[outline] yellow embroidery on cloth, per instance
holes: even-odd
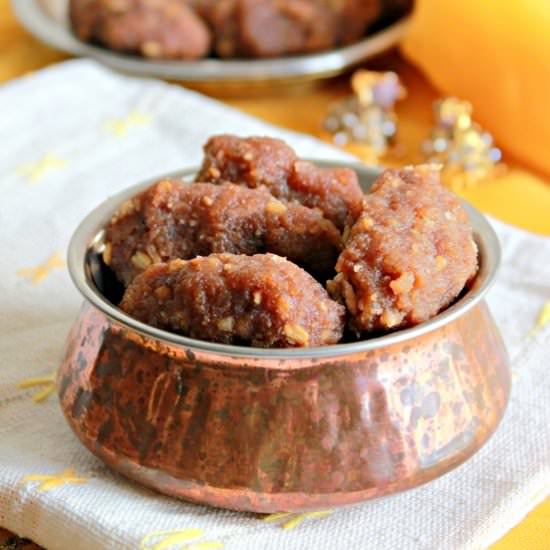
[[[543,305],[543,306],[538,315],[537,319],[532,327],[527,333],[524,338],[524,343],[528,342],[535,336],[537,332],[545,327],[550,321],[550,300]]]
[[[33,396],[33,400],[36,404],[44,401],[55,391],[56,385],[55,381],[56,377],[56,373],[55,372],[47,376],[24,379],[17,383],[17,388],[21,389],[25,389],[40,386],[46,386]]]
[[[333,513],[333,510],[322,510],[318,511],[309,512],[298,514],[287,512],[283,512],[271,514],[263,518],[263,521],[275,523],[284,520],[284,521],[280,523],[282,528],[288,530],[296,528],[308,519],[311,519],[325,517]]]
[[[19,166],[17,169],[18,174],[26,178],[31,183],[36,183],[42,180],[49,171],[65,168],[67,164],[66,161],[53,154],[46,154],[43,158],[33,163]]]
[[[131,112],[126,118],[109,120],[105,124],[105,129],[110,133],[116,137],[124,137],[132,127],[150,125],[151,118],[150,116],[139,112]]]
[[[89,481],[85,478],[77,477],[75,470],[71,468],[69,468],[58,474],[52,475],[32,474],[24,477],[21,481],[23,483],[38,481],[40,482],[37,489],[42,492],[46,492],[61,486],[68,484],[83,484]]]
[[[188,529],[169,531],[159,531],[153,532],[145,536],[141,541],[139,550],[218,550],[224,547],[223,543],[218,541],[191,542],[204,537],[205,533],[202,529],[194,528],[186,528]]]
[[[32,285],[36,285],[43,281],[50,273],[53,269],[60,269],[65,267],[65,263],[60,253],[59,252],[55,252],[43,263],[35,267],[29,268],[24,268],[17,271],[17,275],[20,277],[29,279]]]
[[[543,307],[540,312],[538,317],[534,328],[535,330],[544,328],[550,321],[550,301],[548,301]]]

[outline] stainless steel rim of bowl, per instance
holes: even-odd
[[[196,174],[197,169],[193,168],[154,178],[133,186],[109,198],[88,214],[75,231],[69,245],[68,254],[68,267],[72,280],[85,299],[115,322],[147,337],[192,349],[224,355],[253,358],[301,359],[328,358],[343,354],[360,353],[403,342],[440,328],[461,316],[481,301],[494,282],[500,265],[501,253],[498,237],[485,217],[471,205],[462,201],[470,217],[480,256],[480,268],[474,284],[463,297],[432,319],[417,326],[381,336],[356,342],[309,348],[264,349],[215,343],[182,336],[147,325],[128,316],[106,299],[95,286],[86,262],[87,250],[102,244],[103,229],[120,204],[154,182],[165,177],[174,177],[187,180]],[[339,162],[314,161],[317,165],[351,167],[357,172],[364,189],[368,187],[380,172],[379,168]]]
[[[46,13],[42,0],[12,0],[12,7],[20,23],[33,35],[44,42],[67,53],[94,58],[108,66],[130,74],[201,83],[285,81],[290,80],[310,80],[333,76],[396,45],[405,33],[408,22],[408,18],[403,18],[383,29],[350,46],[313,54],[266,59],[236,60],[205,59],[194,61],[153,61],[118,53],[80,41],[72,33],[67,24]]]

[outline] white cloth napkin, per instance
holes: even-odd
[[[82,217],[110,194],[146,178],[199,163],[202,143],[213,133],[268,134],[286,138],[302,156],[342,158],[343,154],[309,137],[277,129],[192,92],[158,82],[130,79],[111,73],[87,60],[65,62],[0,88],[0,398],[0,525],[53,550],[137,549],[172,550],[179,548],[243,550],[250,549],[446,549],[484,547],[499,538],[550,492],[550,378],[548,368],[550,325],[526,337],[545,301],[550,299],[550,241],[494,222],[504,247],[504,268],[488,299],[513,359],[515,381],[509,409],[496,435],[476,456],[455,471],[416,490],[385,499],[334,510],[330,515],[286,516],[266,522],[258,515],[218,510],[168,498],[141,487],[113,473],[81,446],[65,423],[54,394],[38,405],[31,397],[49,387],[17,388],[22,379],[49,375],[57,368],[67,332],[82,302],[61,262],[71,234]]]

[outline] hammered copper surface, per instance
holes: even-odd
[[[234,357],[165,343],[120,325],[86,302],[69,338],[58,380],[61,405],[73,430],[89,449],[121,473],[168,494],[221,507],[259,512],[293,511],[331,506],[364,500],[411,488],[443,474],[467,459],[488,439],[504,413],[509,391],[509,370],[505,348],[483,301],[448,324],[407,341],[364,352],[324,358],[261,358]]]

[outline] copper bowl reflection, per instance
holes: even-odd
[[[455,304],[430,321],[413,328],[364,341],[309,349],[266,350],[210,343],[179,336],[144,325],[125,315],[105,297],[113,292],[99,262],[103,236],[102,229],[120,202],[151,182],[146,182],[108,200],[84,220],[71,240],[68,265],[74,282],[86,300],[68,339],[65,356],[58,375],[59,398],[68,423],[85,446],[114,469],[139,482],[167,494],[220,507],[258,512],[293,511],[322,508],[365,500],[412,488],[445,474],[473,455],[493,433],[505,410],[510,388],[509,362],[503,342],[483,300],[495,277],[500,259],[498,239],[483,216],[467,204],[480,252],[481,267],[474,285]],[[355,166],[366,189],[377,175],[376,170]],[[178,173],[183,179],[194,172]]]

